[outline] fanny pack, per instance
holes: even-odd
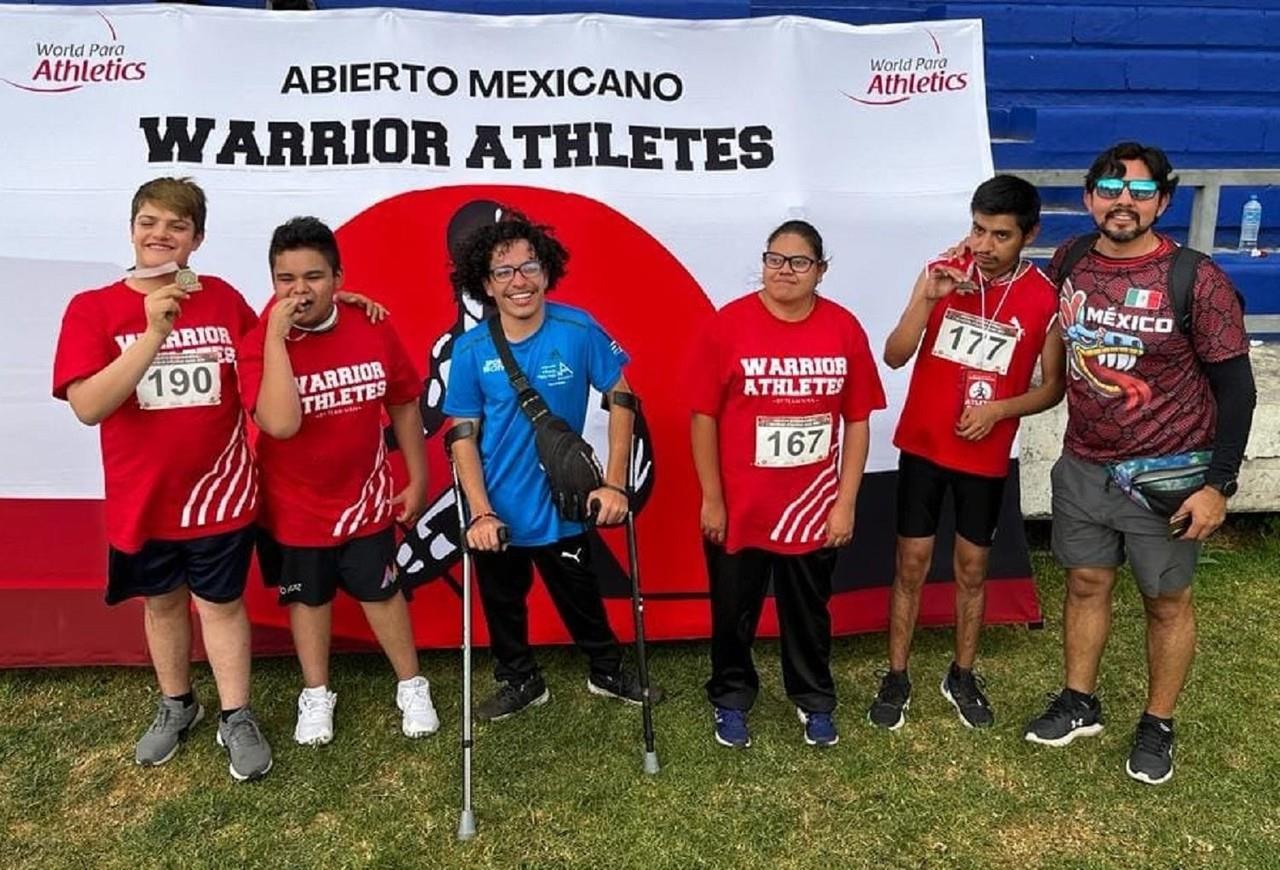
[[[551,413],[544,399],[531,385],[527,377],[516,361],[501,326],[497,315],[488,319],[489,330],[521,409],[534,427],[535,449],[550,486],[553,503],[563,519],[574,522],[585,522],[589,515],[588,497],[591,492],[604,484],[603,469],[591,446],[560,417]]]
[[[1158,457],[1142,457],[1108,464],[1107,469],[1111,480],[1135,503],[1165,518],[1171,517],[1188,497],[1205,486],[1212,451],[1203,450]]]

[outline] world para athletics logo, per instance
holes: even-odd
[[[36,93],[67,93],[93,84],[141,81],[147,74],[146,61],[130,59],[126,46],[119,38],[115,27],[103,13],[95,12],[104,25],[102,39],[96,40],[62,42],[37,40],[34,44],[33,67],[24,81],[0,77],[1,81],[13,87]]]
[[[955,71],[950,66],[950,60],[944,53],[937,37],[930,31],[925,30],[931,41],[931,50],[921,54],[896,57],[873,57],[870,61],[869,78],[860,96],[842,91],[843,95],[860,104],[878,106],[901,104],[917,96],[940,93],[962,91],[969,85],[969,71]]]

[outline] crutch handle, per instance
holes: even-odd
[[[587,508],[587,514],[584,520],[584,524],[587,529],[598,527],[598,516],[602,506],[601,501],[597,498],[592,498],[589,502]]]

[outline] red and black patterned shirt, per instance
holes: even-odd
[[[1208,257],[1199,264],[1193,291],[1191,332],[1181,332],[1167,284],[1176,244],[1162,235],[1158,249],[1139,258],[1113,259],[1092,251],[1079,261],[1060,291],[1060,321],[1066,346],[1068,375],[1068,420],[1064,446],[1068,452],[1093,462],[1108,462],[1141,456],[1161,456],[1211,447],[1215,435],[1216,405],[1200,363],[1217,363],[1248,353],[1248,341],[1238,297],[1230,280]],[[1056,250],[1047,273],[1054,276],[1073,239]]]

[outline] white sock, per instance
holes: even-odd
[[[417,681],[421,679],[423,682],[427,682],[425,678],[420,675],[416,675],[406,680],[402,680],[398,681],[397,688],[399,690],[409,690],[413,688],[417,685]]]
[[[328,692],[327,685],[322,684],[322,685],[315,687],[304,687],[302,694],[310,698],[320,698],[325,697]]]

